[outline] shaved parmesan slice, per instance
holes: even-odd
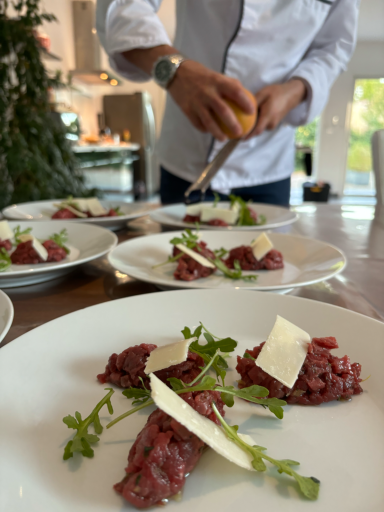
[[[76,204],[76,207],[82,212],[86,212],[89,210],[88,205],[88,199],[79,198],[75,198],[73,199],[68,201],[68,203]]]
[[[237,210],[224,209],[211,207],[204,207],[201,214],[201,222],[209,222],[210,220],[217,219],[223,220],[225,222],[230,225],[233,225],[237,221],[239,213]]]
[[[203,208],[203,205],[199,203],[200,204],[195,204],[187,206],[186,207],[186,214],[194,216],[200,215],[201,212]]]
[[[66,203],[62,203],[58,204],[57,203],[52,206],[54,206],[60,209],[65,208],[67,209],[80,218],[87,218],[87,215],[74,208]]]
[[[212,263],[207,259],[198,253],[186,247],[185,245],[181,244],[177,244],[176,246],[179,250],[183,252],[199,263],[203,266],[209,268],[216,268],[214,264]]]
[[[88,209],[92,216],[102,216],[107,214],[108,212],[101,204],[97,198],[91,198],[87,200],[87,203]]]
[[[146,364],[145,373],[147,374],[158,371],[183,362],[187,360],[189,346],[192,342],[197,340],[197,338],[190,338],[192,339],[185,340],[159,347],[152,351],[149,356]]]
[[[260,261],[272,248],[273,250],[273,245],[267,234],[263,232],[252,242],[251,246],[253,254],[258,261]]]
[[[252,457],[228,438],[222,428],[217,425],[207,418],[202,416],[174,392],[170,389],[153,374],[151,374],[151,396],[158,407],[163,411],[168,414],[198,437],[220,455],[239,466],[253,472],[254,470],[251,463]]]
[[[309,343],[311,342],[310,335],[298,327],[278,315],[274,326],[265,344],[256,360],[256,364],[263,370],[271,376],[289,388],[293,387],[296,381],[301,368],[307,355]]]
[[[4,220],[2,221],[0,221],[0,240],[2,241],[11,239],[14,237],[14,233],[13,232],[9,226],[8,221]]]
[[[26,234],[27,235],[21,235],[18,237],[22,243],[23,242],[32,241],[32,246],[37,253],[43,261],[47,261],[48,257],[48,252],[46,249],[34,236]]]

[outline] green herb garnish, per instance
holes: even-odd
[[[173,245],[175,245],[182,244],[191,249],[193,249],[197,245],[199,237],[198,233],[192,233],[191,229],[187,229],[182,233],[181,237],[175,237],[169,241]]]
[[[245,352],[243,356],[243,358],[251,359],[251,360],[255,361],[256,359],[251,356],[248,352]]]
[[[70,250],[65,245],[65,244],[68,240],[68,234],[66,229],[64,229],[59,232],[61,233],[56,233],[49,237],[49,239],[53,241],[59,246],[65,250],[66,254],[70,254]]]
[[[234,260],[234,264],[235,270],[230,270],[222,260],[217,257],[213,260],[209,259],[217,268],[219,270],[223,273],[225,277],[236,280],[253,281],[257,280],[258,275],[254,274],[248,275],[243,275],[241,267],[238,260]]]
[[[224,248],[219,248],[221,249],[215,250],[213,251],[216,257],[220,259],[221,259],[229,253],[229,251]]]
[[[249,209],[250,203],[243,200],[240,196],[230,195],[231,207],[232,209],[235,204],[238,204],[239,208],[239,216],[237,222],[237,226],[247,226],[262,225],[266,223],[266,218],[263,214],[258,216],[258,221],[254,220]]]
[[[72,457],[75,452],[79,452],[84,456],[90,458],[94,457],[94,451],[90,445],[98,442],[99,438],[98,435],[88,433],[88,427],[93,423],[96,434],[102,434],[103,428],[100,422],[99,412],[106,403],[110,414],[113,414],[113,408],[111,402],[111,397],[114,393],[113,388],[104,388],[110,392],[96,405],[96,406],[88,417],[83,420],[82,419],[81,415],[77,410],[74,416],[69,415],[63,418],[63,421],[68,427],[77,431],[73,439],[68,442],[64,450],[63,460],[66,460]]]
[[[294,478],[298,484],[301,491],[309,500],[316,500],[318,496],[320,484],[319,480],[313,477],[303,477],[293,470],[291,466],[299,465],[299,463],[295,461],[287,459],[281,460],[276,460],[264,453],[266,448],[257,445],[251,446],[241,439],[238,434],[238,426],[229,426],[222,417],[214,403],[212,403],[212,407],[215,414],[219,420],[228,438],[234,442],[244,451],[250,454],[253,458],[252,465],[255,470],[262,472],[267,470],[264,459],[277,467],[279,473],[285,473]]]
[[[218,203],[219,203],[220,199],[220,195],[216,192],[215,191],[213,192],[214,196],[214,201],[212,207],[216,208]]]
[[[2,272],[8,269],[11,265],[12,264],[11,259],[8,253],[4,247],[3,246],[0,250],[0,272]]]
[[[14,232],[14,236],[16,244],[13,245],[17,245],[21,243],[21,241],[19,237],[22,235],[25,235],[30,234],[31,230],[32,232],[32,228],[27,228],[23,231],[21,231],[20,226],[18,226],[13,230]]]

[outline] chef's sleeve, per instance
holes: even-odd
[[[145,82],[152,77],[129,62],[123,57],[122,53],[134,49],[143,49],[163,45],[171,45],[171,42],[163,25],[156,14],[163,0],[97,0],[96,26],[100,41],[109,57],[109,62],[112,68],[121,75],[134,82]]]
[[[355,48],[360,0],[335,0],[325,22],[300,63],[288,78],[300,77],[306,84],[308,93],[306,100],[299,105],[287,115],[285,122],[294,126],[300,126],[311,122],[320,115],[328,100],[330,90],[334,82],[341,72],[345,71]]]

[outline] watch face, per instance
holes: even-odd
[[[163,60],[158,63],[155,70],[155,78],[160,82],[165,83],[169,80],[172,66],[171,63],[166,60]]]

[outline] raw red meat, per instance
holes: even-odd
[[[271,250],[259,261],[254,257],[251,246],[241,246],[231,250],[226,260],[224,261],[228,268],[234,269],[234,261],[238,260],[242,270],[274,270],[284,268],[283,257],[281,253],[275,249]]]
[[[12,248],[12,244],[10,240],[0,240],[0,249],[3,248],[4,248],[8,251],[10,251]]]
[[[66,208],[64,208],[59,210],[52,215],[52,219],[69,219],[78,218],[73,212]]]
[[[67,256],[65,251],[59,246],[51,240],[44,241],[42,245],[47,249],[48,255],[47,261],[43,261],[35,250],[32,245],[32,240],[28,240],[30,241],[19,243],[15,251],[11,255],[11,260],[13,264],[34,264],[50,262],[57,262],[62,260]]]
[[[146,387],[150,389],[150,384],[148,376],[144,372],[145,367],[149,354],[158,346],[151,344],[142,344],[128,348],[118,355],[114,352],[110,357],[104,373],[96,376],[101,384],[110,383],[116,385],[122,388],[136,387],[143,388],[140,378],[144,381]],[[186,383],[191,382],[201,371],[200,369],[204,364],[203,358],[189,351],[187,361],[156,372],[155,375],[166,384],[169,385],[168,378],[173,377],[177,378]]]
[[[255,222],[256,224],[257,222],[257,214],[252,208],[248,206],[248,210],[249,210],[251,216]]]
[[[188,223],[200,223],[200,215],[192,216],[194,215],[188,215],[188,214],[183,218],[183,222]]]
[[[212,219],[206,223],[208,225],[220,227],[227,227],[230,225],[224,221],[220,219]]]
[[[158,408],[149,417],[147,423],[138,436],[129,453],[126,471],[127,475],[123,480],[114,486],[115,490],[136,507],[141,509],[156,505],[164,504],[164,500],[179,493],[184,486],[186,477],[194,468],[198,462],[206,445],[200,439],[171,417]],[[213,400],[224,417],[223,403],[218,392],[207,391],[193,394],[179,395],[201,414],[209,418],[213,415],[216,421],[211,405]]]
[[[335,400],[350,400],[353,395],[360,395],[363,391],[360,385],[361,364],[355,363],[351,364],[348,355],[341,358],[331,355],[330,350],[338,347],[337,341],[333,336],[324,338],[313,338],[309,348],[308,353],[295,384],[292,390],[285,386],[258,367],[252,359],[237,356],[238,363],[236,369],[241,376],[239,383],[239,388],[247,387],[254,384],[266,387],[269,391],[269,397],[274,397],[286,400],[288,404],[316,405]],[[253,358],[257,358],[264,344],[263,343],[252,350],[246,350]]]
[[[179,280],[190,281],[195,280],[201,278],[207,277],[216,271],[216,269],[205,267],[186,254],[182,254],[184,255],[178,260],[178,266],[174,274],[175,279]],[[200,249],[198,252],[197,248],[192,249],[207,258],[215,259],[215,254],[211,250],[207,248],[207,244],[202,241],[197,244]],[[174,247],[173,256],[175,256],[181,252],[177,247]]]

